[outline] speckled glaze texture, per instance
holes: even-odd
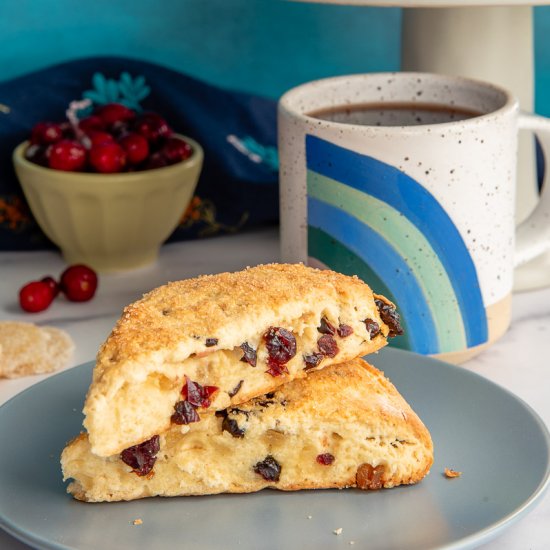
[[[282,97],[279,107],[279,140],[281,188],[281,232],[283,261],[304,261],[362,277],[377,291],[389,296],[400,308],[407,334],[395,340],[396,345],[426,354],[452,354],[459,363],[462,350],[469,356],[501,336],[509,324],[509,297],[512,287],[515,233],[514,211],[517,139],[519,114],[517,101],[501,88],[469,79],[417,73],[381,73],[320,80],[295,88]],[[326,108],[386,102],[435,104],[478,111],[482,115],[460,121],[412,126],[369,126],[326,121],[307,115]],[[539,241],[541,250],[545,245],[544,235]],[[537,128],[545,130],[546,119]]]

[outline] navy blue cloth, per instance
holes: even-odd
[[[276,101],[249,94],[225,90],[156,64],[132,59],[112,57],[96,57],[67,62],[0,83],[0,103],[4,106],[0,112],[0,250],[27,250],[53,247],[31,217],[20,216],[26,202],[12,166],[11,155],[16,145],[29,137],[31,128],[39,121],[63,121],[70,101],[82,98],[82,93],[90,88],[93,74],[100,71],[105,77],[118,80],[122,72],[144,76],[152,93],[141,103],[145,111],[155,111],[164,116],[174,130],[198,141],[205,150],[205,163],[196,191],[197,198],[192,205],[196,212],[190,222],[181,224],[168,240],[180,240],[278,222],[278,176],[276,160]]]

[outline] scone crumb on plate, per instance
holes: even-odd
[[[142,525],[143,522],[141,518],[136,518],[138,519],[134,519],[132,523],[134,524],[132,525]]]
[[[445,477],[450,478],[456,478],[461,476],[462,474],[462,472],[454,470],[449,468],[445,468],[444,473]]]
[[[335,535],[339,535],[343,532],[343,528],[340,527],[340,528],[335,529],[333,532]]]
[[[308,515],[307,518],[308,519],[312,519],[312,515]]]
[[[353,540],[349,541],[350,546],[351,545],[354,545],[356,543],[354,542],[356,541]]]

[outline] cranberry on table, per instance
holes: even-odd
[[[145,137],[136,133],[129,133],[120,139],[119,143],[126,153],[128,162],[131,164],[136,165],[146,160],[149,155],[149,144]]]
[[[86,150],[79,142],[72,140],[61,140],[51,146],[48,162],[50,168],[63,171],[80,171],[86,166]]]
[[[33,281],[24,285],[19,292],[19,302],[22,309],[28,312],[34,313],[42,311],[48,308],[54,298],[54,294],[50,286],[47,282],[39,281]]]
[[[61,275],[60,280],[60,286],[61,290],[70,301],[80,302],[90,300],[94,295],[96,291],[98,283],[97,273],[87,266],[79,264],[68,267]]]
[[[63,138],[63,132],[61,127],[59,124],[48,122],[39,122],[32,128],[30,142],[33,144],[46,145],[55,143]]]
[[[104,173],[117,173],[122,171],[126,164],[126,154],[124,150],[119,144],[112,142],[104,142],[93,146],[90,150],[89,157],[90,164],[97,172]]]
[[[53,277],[49,276],[45,276],[40,281],[46,283],[50,288],[54,299],[59,293],[61,291],[57,282]]]

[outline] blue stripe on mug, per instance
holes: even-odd
[[[308,170],[322,175],[355,188],[388,204],[415,225],[424,236],[439,258],[451,282],[461,314],[469,348],[484,343],[488,338],[488,326],[475,266],[467,248],[460,234],[448,215],[438,202],[428,191],[412,178],[393,167],[366,155],[360,154],[330,143],[315,136],[306,135],[306,157]],[[402,283],[388,272],[386,282],[396,297],[397,302],[404,315],[411,315],[404,310],[404,302],[397,298],[396,285]],[[369,266],[378,273],[381,260],[369,254]],[[351,234],[340,235],[340,242],[348,246]],[[327,231],[324,226],[311,223],[310,214],[308,210],[308,223]],[[398,257],[401,265],[407,265],[407,258]],[[428,353],[437,353],[438,349]]]
[[[342,243],[359,258],[372,268],[383,281],[392,281],[391,289],[401,313],[410,325],[414,322],[414,329],[409,336],[413,350],[425,354],[437,353],[439,345],[437,332],[429,306],[417,281],[411,274],[409,267],[395,251],[380,235],[345,212],[313,198],[308,198],[308,224],[313,227],[317,227]]]

